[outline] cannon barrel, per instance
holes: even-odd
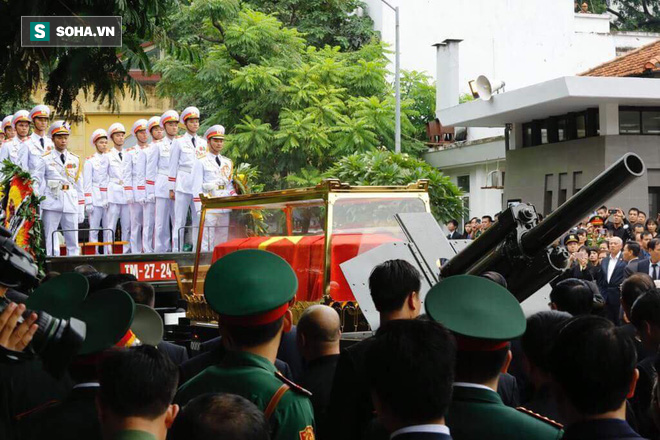
[[[521,204],[507,209],[499,216],[498,221],[467,247],[448,261],[440,270],[440,277],[445,277],[465,273],[478,275],[486,271],[495,271],[501,273],[506,279],[511,291],[521,302],[538,288],[551,280],[567,267],[568,262],[567,253],[547,248],[567,231],[596,208],[644,173],[644,162],[636,155],[629,152],[607,169],[541,222],[539,222],[533,205]]]
[[[638,155],[631,153],[627,153],[578,192],[544,219],[540,224],[523,235],[521,239],[523,251],[530,256],[551,244],[588,214],[622,189],[634,179],[643,175],[645,168],[644,163]]]

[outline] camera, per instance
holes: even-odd
[[[23,353],[14,352],[0,347],[0,361],[21,361],[36,355],[40,357],[46,370],[57,376],[63,372],[73,356],[79,351],[85,338],[86,332],[86,324],[76,318],[66,319],[61,319],[54,317],[43,311],[26,310],[20,319],[19,323],[35,312],[38,317],[36,323],[38,328],[31,342]],[[38,285],[39,279],[39,271],[30,254],[15,244],[8,229],[0,227],[0,286],[27,291]],[[11,302],[3,295],[0,299],[0,314]]]

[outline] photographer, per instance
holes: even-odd
[[[624,243],[630,239],[634,239],[634,237],[631,230],[630,225],[625,222],[625,216],[620,207],[615,209],[610,209],[609,212],[612,216],[612,221],[605,224],[606,230],[607,228],[609,234],[614,237],[619,237]]]

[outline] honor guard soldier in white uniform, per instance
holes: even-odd
[[[72,256],[79,255],[78,238],[78,224],[84,220],[85,198],[84,200],[82,168],[79,157],[67,149],[70,131],[69,125],[63,121],[55,121],[49,129],[49,134],[54,144],[54,149],[44,155],[44,159],[46,167],[45,176],[45,198],[41,204],[47,254],[56,256],[60,254],[59,246],[53,246],[53,235],[61,224],[67,247],[67,255]]]
[[[14,164],[18,165],[27,171],[28,169],[28,146],[27,144],[30,140],[29,133],[30,127],[29,112],[26,110],[20,110],[12,116],[12,128],[16,131],[16,136],[0,150],[0,162],[8,159]]]
[[[199,201],[199,192],[195,193],[194,182],[193,173],[197,166],[199,160],[206,154],[206,141],[200,137],[196,133],[199,128],[199,110],[195,107],[188,107],[181,113],[181,122],[186,128],[186,133],[173,142],[170,161],[169,180],[172,186],[170,190],[170,197],[174,199],[174,211],[173,250],[180,253],[183,249],[184,228],[189,209],[191,211],[193,247],[196,243],[197,228],[199,223],[199,218],[194,203]]]
[[[12,126],[12,123],[13,115],[7,115],[2,121],[2,131],[4,134],[4,142],[12,141],[15,136],[15,130]]]
[[[89,228],[90,226],[89,239],[90,242],[97,242],[102,220],[108,207],[109,165],[108,155],[105,154],[107,150],[108,142],[108,137],[107,132],[103,129],[97,129],[92,134],[90,140],[91,145],[96,149],[96,153],[86,159],[83,172],[84,182],[84,191],[86,208],[89,218]]]
[[[132,187],[132,196],[128,195],[127,200],[129,200],[129,207],[131,214],[130,253],[139,253],[143,252],[142,243],[143,207],[146,200],[146,187],[145,168],[138,166],[139,153],[143,149],[147,148],[149,139],[147,129],[148,120],[144,119],[138,119],[132,126],[131,133],[136,137],[137,141],[136,146],[126,150],[127,154],[126,157],[130,158],[130,163],[126,163],[125,172],[126,172],[125,181],[130,180]]]
[[[33,132],[30,137],[31,142],[27,144],[28,146],[28,157],[27,161],[29,171],[34,181],[33,187],[36,191],[37,195],[43,194],[45,189],[44,184],[45,163],[43,159],[44,154],[53,149],[53,142],[50,138],[46,136],[50,117],[50,109],[44,105],[37,105],[29,112],[29,117],[33,125]]]
[[[145,186],[143,206],[143,223],[142,244],[144,253],[153,253],[155,240],[154,237],[155,215],[155,177],[158,171],[154,167],[155,163],[151,158],[154,154],[155,149],[158,148],[155,143],[161,141],[163,136],[163,131],[159,124],[161,117],[155,116],[147,121],[147,133],[152,136],[152,142],[145,148],[139,150],[137,157],[137,168],[141,174],[141,181]]]
[[[167,110],[160,118],[159,125],[160,131],[157,126],[150,129],[153,140],[154,149],[149,158],[149,162],[147,166],[147,180],[154,181],[155,211],[155,253],[171,252],[172,248],[172,234],[171,227],[174,223],[174,202],[170,197],[170,190],[172,186],[169,181],[170,161],[172,145],[172,139],[176,138],[179,121],[179,114],[174,110]]]
[[[237,195],[233,185],[233,162],[220,154],[224,146],[224,138],[225,130],[222,125],[214,125],[207,130],[204,136],[208,143],[208,151],[200,161],[202,170],[195,178],[201,188],[200,192],[210,197],[225,197]],[[228,237],[230,210],[213,210],[206,213],[202,249],[206,251],[212,251],[216,245],[227,241]],[[201,207],[197,206],[199,212]]]
[[[131,162],[125,157],[126,153],[123,148],[125,133],[125,129],[123,125],[119,123],[113,123],[108,130],[108,135],[114,146],[107,151],[109,164],[108,171],[109,180],[108,191],[108,205],[103,222],[104,229],[111,229],[112,231],[104,231],[104,242],[110,242],[114,241],[114,235],[116,230],[117,222],[121,221],[121,240],[125,242],[129,242],[131,228],[130,219],[130,210],[128,205],[127,194],[132,195],[132,189],[131,182],[125,182],[125,162]],[[112,254],[111,246],[107,245],[105,249],[105,254]],[[123,247],[123,253],[128,253],[129,249],[129,245],[124,244]]]

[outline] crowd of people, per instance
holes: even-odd
[[[80,255],[78,227],[87,217],[90,243],[104,243],[97,251],[110,254],[119,222],[124,253],[180,252],[189,248],[183,244],[189,214],[194,228],[199,225],[200,195],[215,196],[235,195],[232,161],[220,154],[224,145],[225,128],[220,125],[212,125],[201,138],[198,134],[201,112],[195,107],[188,107],[180,114],[174,110],[167,110],[160,116],[136,120],[128,133],[122,123],[114,123],[106,130],[100,127],[91,134],[90,143],[96,152],[84,161],[69,149],[70,125],[63,120],[51,121],[50,107],[38,104],[31,111],[21,110],[3,119],[1,132],[0,161],[8,160],[30,174],[35,194],[45,197],[40,207],[48,255],[60,255],[60,238],[54,233],[61,229],[68,255]],[[205,249],[227,239],[229,221],[228,214],[217,212],[206,217]],[[129,136],[135,136],[136,146],[125,148],[124,144]],[[179,135],[180,125],[185,127],[185,134]]]
[[[4,439],[34,439],[61,433],[60,438],[81,439],[299,440],[326,439],[462,440],[483,439],[660,439],[660,387],[656,384],[660,335],[660,291],[656,286],[660,270],[660,238],[650,238],[645,246],[636,241],[652,230],[636,231],[640,212],[632,208],[627,215],[604,207],[561,240],[571,258],[571,267],[553,282],[548,309],[527,317],[500,274],[456,275],[442,280],[421,297],[422,275],[411,263],[389,259],[372,269],[368,285],[381,325],[372,337],[342,345],[341,321],[335,309],[319,304],[305,309],[295,326],[291,309],[298,286],[295,271],[280,257],[264,250],[246,249],[222,257],[209,268],[204,285],[205,299],[219,317],[219,336],[201,344],[200,353],[190,358],[186,347],[147,338],[137,322],[137,306],[154,308],[154,288],[127,274],[105,275],[86,265],[74,269],[89,294],[77,293],[70,274],[52,274],[28,297],[4,287],[5,295],[13,301],[61,317],[81,317],[89,327],[83,347],[62,376],[53,376],[38,357],[15,363],[0,363],[0,437]],[[0,315],[0,346],[12,353],[26,349],[35,331],[35,315],[19,320],[26,306],[11,304]],[[600,240],[607,245],[607,256],[591,260],[588,248]],[[642,248],[650,258],[640,258]]]

